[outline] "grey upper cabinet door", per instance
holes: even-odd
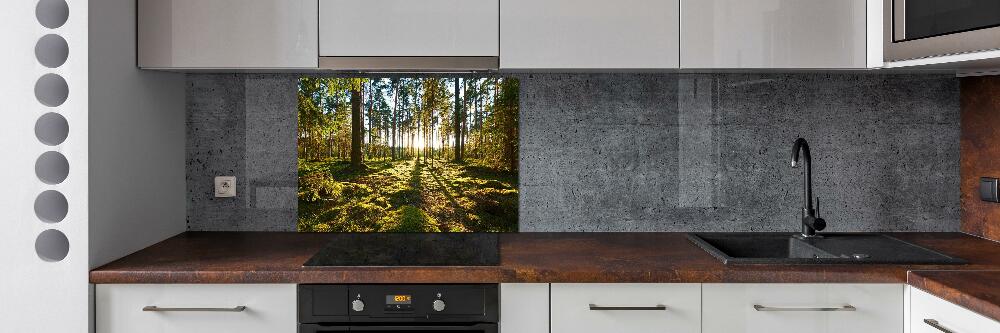
[[[679,0],[504,0],[501,4],[500,44],[501,48],[501,69],[674,69],[678,68],[679,24]]]
[[[251,69],[318,68],[318,17],[317,0],[138,0],[138,66],[144,68],[185,69]]]
[[[319,35],[320,55],[324,57],[494,57],[499,56],[499,0],[320,0],[320,30]]]
[[[866,46],[868,38],[866,16],[866,0],[681,0],[681,68],[867,68]],[[881,30],[874,34],[881,38]]]

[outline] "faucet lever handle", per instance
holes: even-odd
[[[815,198],[816,203],[815,204],[815,213],[817,218],[821,217],[820,216],[820,200],[818,194]]]

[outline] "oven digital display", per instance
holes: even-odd
[[[386,295],[386,305],[408,305],[412,304],[412,295]]]

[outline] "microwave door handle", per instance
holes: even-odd
[[[906,36],[905,6],[906,0],[884,0],[887,1],[891,1],[892,5],[892,11],[890,17],[892,21],[892,27],[891,36],[893,42],[905,40]]]

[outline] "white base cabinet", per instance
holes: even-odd
[[[96,333],[216,333],[220,332],[257,333],[297,333],[296,307],[297,303],[295,284],[230,284],[224,285],[208,284],[102,284],[96,286]],[[220,311],[224,309],[232,310],[242,306],[242,311]],[[149,311],[152,306],[161,311]]]
[[[905,286],[901,284],[703,284],[703,306],[704,312],[703,333],[732,333],[736,332],[757,333],[779,333],[786,332],[809,333],[862,332],[903,332],[903,300]]]
[[[943,332],[966,333],[993,333],[1000,332],[1000,323],[957,305],[949,302],[913,287],[908,287],[910,306],[909,325],[911,333],[939,333]]]
[[[549,333],[549,283],[505,283],[500,285],[500,328],[501,332],[520,333]]]
[[[701,331],[701,284],[551,284],[551,333],[606,333],[610,332],[629,333],[651,332],[694,333]]]
[[[535,283],[531,284],[500,284],[501,312],[500,330],[504,333],[581,333],[632,332],[777,333],[789,332],[802,333],[869,332],[937,333],[944,332],[976,333],[1000,332],[1000,323],[920,290],[900,284],[626,284]],[[193,333],[226,332],[253,333],[297,333],[297,297],[295,284],[104,284],[96,286],[96,333],[169,333],[176,332]]]

